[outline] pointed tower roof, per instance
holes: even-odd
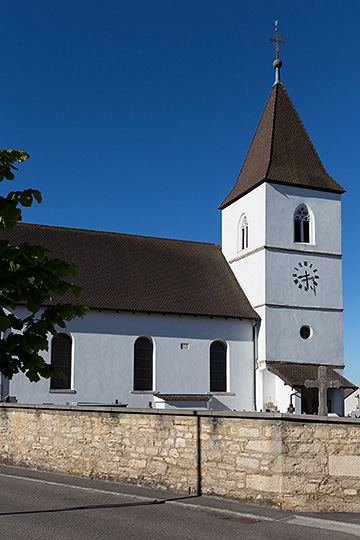
[[[277,59],[274,63],[276,78],[258,125],[234,187],[218,208],[223,209],[253,189],[265,182],[284,185],[291,185],[311,189],[339,193],[346,192],[326,171],[297,113],[280,79],[281,60]]]

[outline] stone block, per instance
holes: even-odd
[[[252,475],[247,475],[246,480],[246,488],[247,488],[265,493],[276,493],[281,494],[281,477],[277,476],[273,476],[271,475],[267,476],[258,474]]]
[[[345,489],[344,491],[344,495],[347,496],[356,496],[358,493],[359,492],[355,489]]]
[[[209,450],[203,453],[205,454],[207,460],[212,462],[216,462],[221,460],[221,452],[217,450]]]
[[[249,471],[255,470],[253,469],[258,470],[260,466],[259,460],[257,459],[246,457],[237,457],[235,463],[236,461],[236,470],[240,470],[244,471],[251,470]]]
[[[151,456],[155,456],[159,454],[159,448],[158,448],[154,446],[149,446],[145,448],[145,454]]]
[[[258,428],[254,427],[250,427],[240,426],[237,431],[235,435],[235,441],[237,436],[239,438],[254,439],[258,439],[260,435],[260,432]]]
[[[360,456],[346,455],[329,455],[329,474],[332,476],[338,476],[353,477],[360,478]]]
[[[282,442],[280,441],[269,439],[271,440],[252,440],[248,442],[245,446],[245,450],[249,451],[250,450],[260,453],[270,453],[275,454],[281,453],[282,446]]]
[[[181,437],[177,437],[175,441],[175,447],[178,448],[184,448],[186,445],[186,441],[185,439]]]
[[[319,474],[325,474],[325,466],[321,463],[319,459],[313,458],[308,459],[304,459],[289,457],[284,457],[271,467],[272,472],[281,472],[285,475],[304,475],[304,477]]]
[[[133,469],[142,469],[146,468],[147,464],[147,460],[131,459],[128,463],[129,467]]]

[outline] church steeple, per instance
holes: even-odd
[[[222,250],[234,274],[261,320],[255,329],[256,353],[255,377],[257,410],[266,408],[268,400],[284,411],[295,393],[302,393],[296,404],[296,412],[312,412],[317,391],[308,389],[304,382],[299,383],[298,374],[302,368],[308,373],[311,367],[317,375],[318,366],[323,366],[337,378],[335,371],[343,368],[341,259],[341,194],[345,191],[326,171],[280,79],[281,62],[278,48],[282,44],[276,27],[274,38],[269,39],[275,46],[275,81],[235,185],[220,207],[222,211]],[[340,392],[328,397],[343,415]],[[287,381],[288,386],[279,385],[279,378],[283,380],[283,370],[288,370],[292,375]]]
[[[265,182],[286,185],[290,185],[323,191],[341,193],[345,191],[326,171],[292,103],[280,79],[280,68],[282,64],[277,51],[277,57],[274,62],[275,74],[275,81],[234,187],[218,208],[223,209],[253,189]],[[275,31],[275,37],[271,38],[278,49],[281,40]]]

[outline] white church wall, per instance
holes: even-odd
[[[266,359],[266,352],[265,329],[264,321],[265,315],[265,306],[263,305],[256,310],[261,320],[259,322],[257,326],[257,360],[261,361]]]
[[[308,189],[264,183],[222,210],[222,249],[227,260],[231,260],[242,254],[266,245],[287,248],[295,248],[341,254],[341,195],[339,194]],[[306,204],[312,216],[314,233],[311,244],[302,244],[294,243],[293,219],[295,210],[301,204]],[[238,224],[243,214],[247,216],[249,232],[249,245],[246,251],[242,252],[238,248]]]
[[[222,250],[227,260],[231,260],[238,256],[251,251],[265,244],[265,198],[266,188],[264,184],[255,189],[250,192],[222,210]],[[238,227],[242,214],[246,214],[248,225],[248,248],[244,250],[239,249],[238,234]]]
[[[336,411],[340,416],[344,416],[344,390],[339,391],[337,390],[329,389],[328,392],[327,397],[330,402],[331,400],[332,410],[332,411]]]
[[[260,363],[257,363],[256,366],[257,367],[255,375],[256,379],[256,387],[255,391],[256,407],[256,412],[265,411],[264,405],[265,401],[264,400],[264,380],[266,376],[265,374],[266,370],[266,366],[264,362]]]
[[[259,410],[266,411],[266,403],[270,402],[276,405],[276,380],[278,378],[267,370],[263,370],[263,393],[258,404]]]
[[[259,308],[265,303],[266,279],[266,274],[265,259],[266,255],[265,250],[261,250],[249,256],[235,261],[230,264],[230,266],[245,294],[256,311],[259,312]]]
[[[307,253],[292,253],[267,250],[266,255],[266,302],[286,305],[331,308],[342,309],[342,266],[341,259],[322,255]],[[309,282],[310,288],[306,291],[302,280],[297,284],[295,275],[304,275],[305,268],[310,275]],[[316,280],[317,285],[314,286],[315,276],[319,276]],[[303,285],[300,290],[299,284]]]
[[[73,392],[49,391],[50,381],[43,379],[37,383],[30,383],[23,374],[16,375],[10,383],[9,393],[16,396],[21,403],[50,403],[61,404],[77,402],[91,402],[112,403],[116,399],[133,407],[146,407],[153,399],[153,392],[133,392],[133,368],[134,342],[140,336],[147,336],[152,338],[154,346],[154,391],[162,393],[209,393],[209,352],[211,343],[217,339],[221,339],[227,344],[228,354],[228,393],[215,395],[221,407],[239,410],[253,410],[253,354],[252,321],[246,321],[188,317],[89,311],[83,320],[79,319],[69,322],[67,330],[73,340]],[[50,362],[49,352],[44,352],[45,361]],[[181,349],[181,343],[188,343],[188,348]]]
[[[291,399],[291,394],[295,393],[294,389],[285,383],[282,379],[266,369],[262,371],[263,377],[262,394],[259,394],[259,399],[257,403],[257,409],[259,410],[265,411],[267,402],[272,402],[276,407],[278,412],[286,413],[291,402],[292,402],[296,409],[296,413],[301,414],[301,400],[293,395]]]
[[[337,365],[343,365],[343,334],[342,313],[320,310],[273,307],[266,306],[266,313],[267,328],[266,333],[265,358],[269,360],[290,362],[321,363]],[[312,331],[309,339],[303,339],[300,334],[301,326],[310,326]]]
[[[294,391],[290,386],[285,384],[279,377],[275,377],[275,400],[276,400],[275,404],[280,412],[286,413],[289,406],[290,402],[290,394],[294,392]]]
[[[339,194],[289,186],[266,184],[266,212],[267,216],[266,239],[266,245],[288,248],[293,247],[303,247],[310,251],[320,251],[330,253],[341,253],[341,195]],[[310,244],[294,244],[294,237],[293,221],[295,210],[301,204],[306,204],[310,212],[313,221],[312,225],[314,233]]]
[[[360,389],[358,389],[350,395],[349,396],[345,398],[344,403],[345,410],[344,412],[345,416],[351,416],[353,412],[357,411],[357,408],[360,404]]]

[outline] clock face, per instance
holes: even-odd
[[[294,284],[301,290],[306,291],[311,291],[316,295],[316,290],[319,283],[319,276],[318,269],[311,263],[307,261],[301,261],[294,267],[292,276]]]

